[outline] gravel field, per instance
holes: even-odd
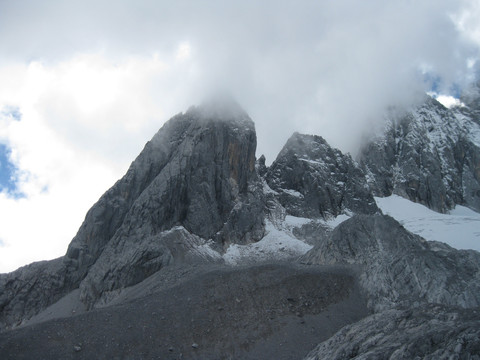
[[[87,312],[75,312],[74,316],[55,318],[66,314],[69,306],[79,310],[74,294],[48,309],[29,325],[0,334],[0,359],[242,359],[301,359],[320,342],[330,337],[344,325],[355,322],[369,315],[364,298],[359,291],[355,274],[350,270],[340,267],[309,266],[291,263],[269,263],[239,267],[232,267],[220,265],[192,265],[188,267],[166,268],[137,285],[121,292],[107,306]]]

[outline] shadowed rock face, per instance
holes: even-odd
[[[350,156],[342,154],[339,150],[333,148],[320,136],[306,135],[295,133],[288,141],[268,171],[265,177],[270,188],[278,193],[279,201],[291,215],[302,217],[321,217],[326,218],[338,215],[346,211],[361,213],[372,214],[378,211],[377,207],[368,186],[363,172]]]
[[[452,208],[457,204],[465,205],[477,211],[480,210],[480,135],[480,123],[474,109],[469,107],[448,109],[430,97],[426,97],[424,103],[410,111],[399,114],[392,113],[388,117],[384,133],[366,144],[359,155],[359,161],[366,174],[374,194],[378,196],[388,196],[393,193],[423,204],[436,211],[444,212]],[[468,103],[472,106],[479,103],[478,97]]]

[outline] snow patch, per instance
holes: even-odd
[[[278,195],[278,193],[272,189],[270,187],[264,179],[262,179],[263,189],[263,193],[265,194],[269,194]]]
[[[345,221],[352,217],[346,214],[341,214],[336,217],[325,221],[325,225],[333,229],[340,224]]]
[[[182,231],[186,232],[190,234],[183,226],[179,225],[180,226],[175,226],[169,229],[162,232],[161,231],[161,235],[165,235],[176,232],[181,231]]]
[[[206,259],[211,259],[220,260],[222,257],[220,253],[212,249],[211,244],[212,246],[213,242],[211,239],[203,244],[195,246],[194,245],[194,249],[192,252]]]
[[[313,220],[309,218],[296,217],[291,215],[286,215],[284,222],[284,223],[288,229],[289,228],[300,227],[311,222]]]
[[[375,197],[375,201],[384,214],[388,214],[397,220],[408,230],[430,241],[438,241],[443,242],[457,249],[471,249],[480,251],[480,214],[468,208],[461,206],[457,206],[448,214],[444,214],[438,213],[420,204],[411,201],[396,195],[383,198]]]
[[[295,190],[289,189],[282,189],[283,192],[290,195],[296,197],[301,198],[305,197],[301,193]]]
[[[306,158],[299,158],[300,161],[303,161],[313,165],[318,165],[323,166],[326,164],[323,162],[317,161]]]
[[[266,225],[266,229],[267,235],[259,241],[255,243],[245,245],[231,244],[223,256],[225,263],[232,265],[240,264],[246,261],[251,262],[258,262],[268,260],[283,260],[294,257],[303,255],[313,247],[307,244],[302,241],[297,239],[286,230],[278,230],[272,223],[268,221]]]

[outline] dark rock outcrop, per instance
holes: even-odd
[[[75,284],[70,281],[66,274],[67,269],[61,257],[55,260],[38,262],[22,267],[15,271],[7,274],[0,274],[0,332],[4,329],[17,325],[25,319],[29,318],[56,301],[75,288]]]
[[[295,133],[287,142],[266,174],[265,178],[270,188],[277,193],[279,201],[289,214],[294,216],[324,218],[334,217],[346,211],[357,213],[371,214],[379,211],[365,179],[364,173],[349,155],[344,155],[339,150],[332,148],[322,137]]]
[[[392,112],[387,117],[384,133],[369,141],[363,148],[358,159],[367,176],[371,188],[376,196],[388,196],[394,193],[416,202],[421,203],[436,211],[445,212],[458,204],[467,206],[477,211],[480,209],[480,125],[469,108],[458,108],[448,109],[427,95],[424,102],[419,106],[407,112]]]
[[[357,215],[339,225],[327,240],[323,241],[303,256],[302,261],[311,264],[348,264],[361,267],[362,273],[360,282],[368,295],[370,308],[377,311],[399,306],[404,307],[415,306],[422,303],[435,303],[470,308],[480,306],[480,253],[470,250],[456,250],[443,243],[427,242],[422,238],[407,231],[393,218],[383,215]]]

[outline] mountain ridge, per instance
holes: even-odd
[[[279,260],[310,265],[298,274],[298,285],[309,284],[309,269],[336,266],[318,282],[341,276],[346,267],[354,276],[346,294],[358,288],[369,310],[361,316],[369,316],[368,311],[395,318],[401,313],[387,311],[424,308],[436,302],[450,308],[436,308],[434,317],[457,308],[477,308],[480,304],[480,254],[475,251],[459,251],[438,243],[430,243],[406,230],[394,219],[381,213],[372,196],[398,194],[443,212],[460,203],[476,209],[480,174],[480,154],[476,136],[479,124],[474,111],[465,108],[449,110],[431,99],[399,118],[388,118],[386,131],[363,148],[358,162],[331,146],[321,136],[293,134],[270,167],[266,166],[264,157],[255,160],[256,138],[254,123],[238,104],[229,99],[194,107],[175,116],[162,127],[132,163],[126,174],[109,189],[90,210],[63,258],[45,262],[35,263],[8,274],[0,274],[0,339],[8,350],[17,343],[11,337],[22,336],[30,330],[8,330],[26,324],[31,317],[53,319],[45,311],[60,300],[73,302],[88,313],[120,304],[128,289],[156,289],[155,281],[166,281],[159,275],[172,273],[178,283],[189,268],[238,265],[246,273],[259,264],[258,277],[269,271],[262,263]],[[285,294],[280,286],[274,289],[286,299],[278,318],[290,321],[296,305],[289,300],[297,296]],[[341,284],[333,284],[324,296],[336,307],[335,295]],[[230,343],[240,357],[247,358],[252,345],[238,350],[233,338]],[[246,284],[233,285],[255,288],[255,280],[241,275]],[[321,340],[297,351],[303,357]],[[357,322],[370,335],[371,321]],[[325,319],[321,313],[330,311],[327,306],[311,319]],[[319,347],[315,356],[329,351],[327,347]],[[227,359],[228,347],[216,354]],[[268,335],[276,337],[279,325]],[[225,322],[225,331],[235,325]],[[231,291],[227,285],[222,285],[222,291]],[[259,339],[251,339],[252,343],[263,344]],[[235,303],[227,304],[235,312]],[[208,349],[216,344],[202,344]],[[339,329],[332,327],[329,336]],[[480,326],[476,319],[472,326]],[[412,351],[422,351],[414,346]]]

